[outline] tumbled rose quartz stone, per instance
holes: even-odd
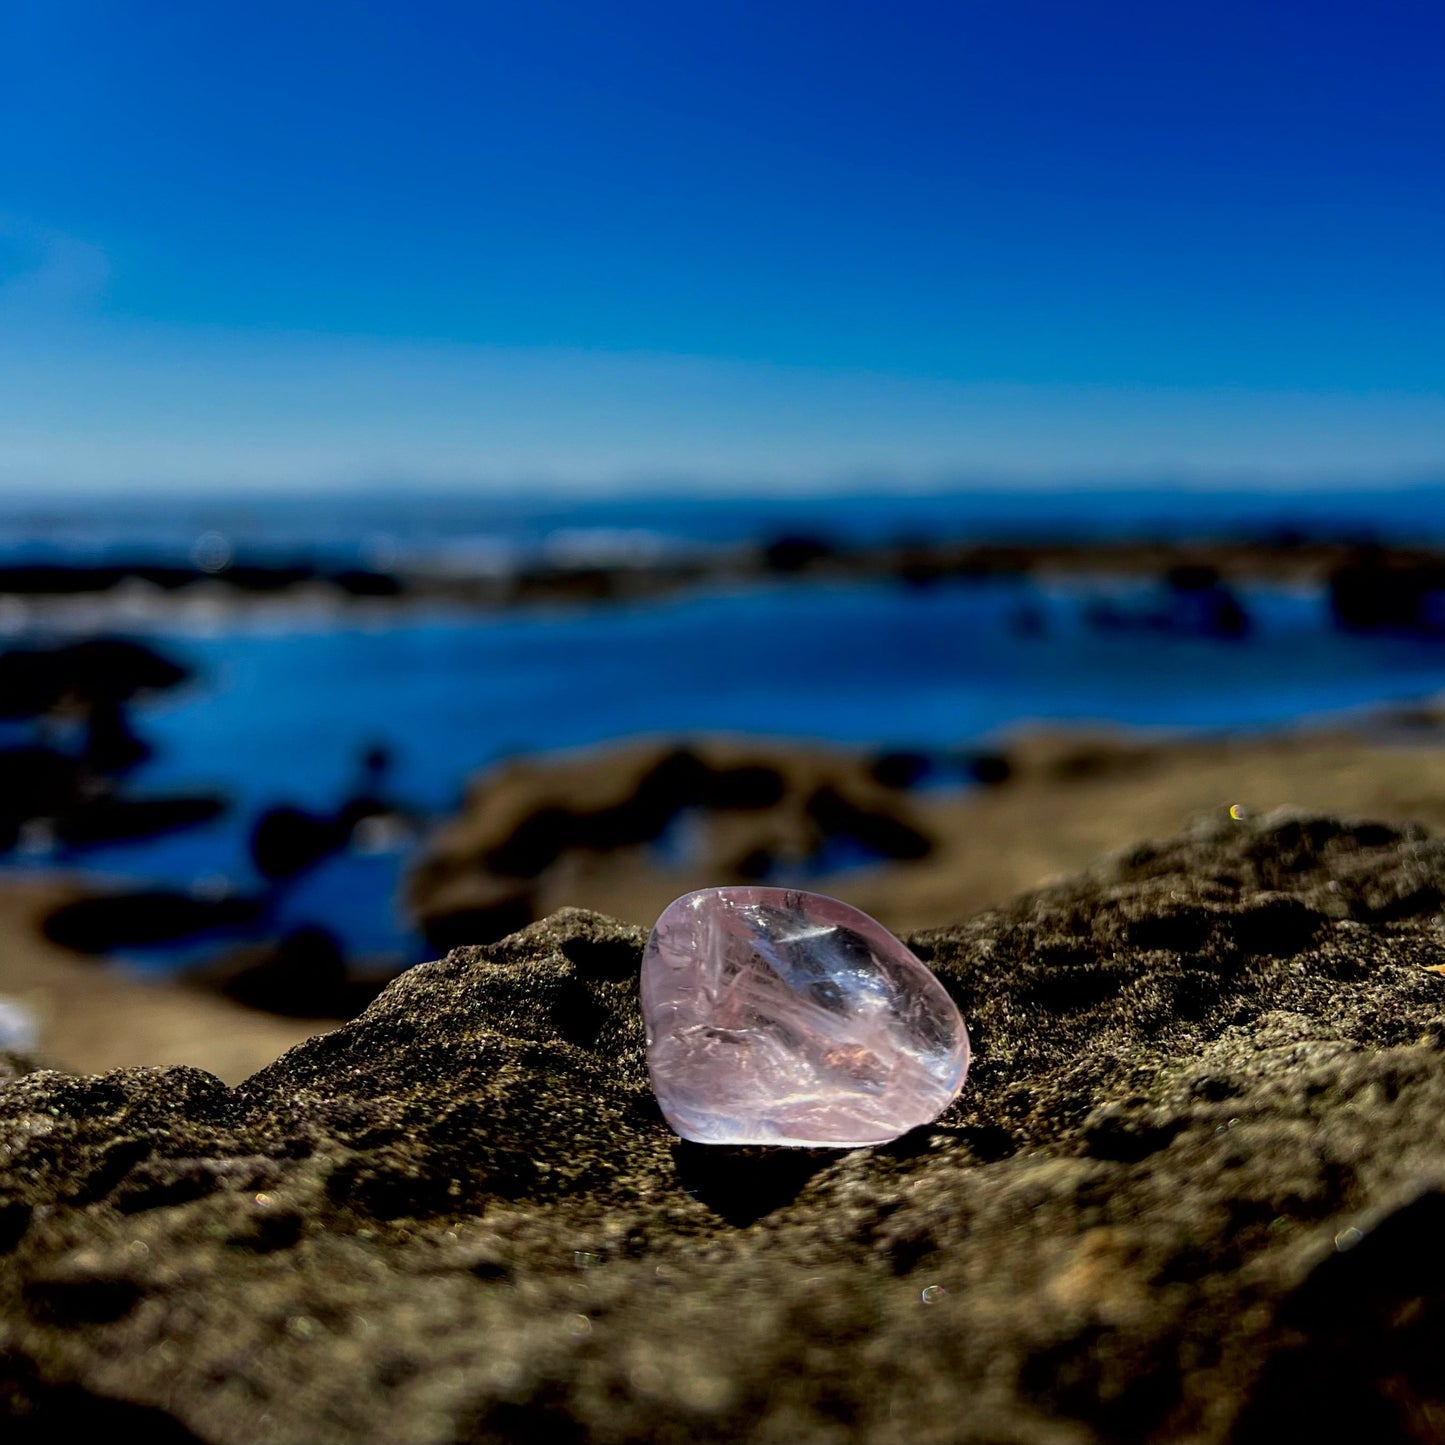
[[[641,998],[650,1074],[663,1115],[679,1136],[700,1143],[839,1147],[879,1144],[936,1118],[961,1090],[970,1058],[964,1019],[938,980],[903,944],[867,915],[837,900],[808,892],[760,887],[726,887],[693,892],[672,903],[659,918],[646,945],[641,970]]]

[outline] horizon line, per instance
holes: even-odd
[[[109,504],[136,502],[263,502],[351,497],[374,499],[394,495],[431,500],[557,501],[696,500],[718,501],[819,500],[891,495],[916,498],[988,495],[1142,494],[1175,491],[1205,495],[1242,493],[1294,495],[1314,488],[1337,496],[1366,491],[1410,492],[1445,489],[1445,460],[1434,466],[1335,472],[1232,468],[1203,471],[1167,467],[1058,474],[1027,472],[908,476],[875,471],[816,477],[754,477],[728,480],[713,476],[639,474],[628,477],[583,478],[556,476],[417,478],[404,475],[340,478],[166,481],[146,482],[123,476],[107,482],[81,481],[70,483],[51,478],[22,483],[0,478],[0,504],[70,503],[101,499]]]

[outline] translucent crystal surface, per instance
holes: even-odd
[[[727,887],[689,893],[664,910],[648,942],[642,963],[641,994],[651,1078],[666,1121],[685,1139],[706,1143],[850,1146],[882,1143],[937,1117],[960,1092],[969,1061],[969,1041],[960,1013],[934,975],[881,925],[849,905],[814,893],[761,887]]]

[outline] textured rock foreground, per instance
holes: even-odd
[[[1378,826],[1295,819],[1223,824],[1120,860],[998,913],[912,939],[963,1008],[977,1052],[967,1089],[941,1121],[887,1147],[844,1154],[716,1151],[678,1144],[661,1124],[646,1083],[635,989],[643,933],[590,914],[564,913],[487,949],[464,949],[404,976],[352,1025],[301,1046],[233,1092],[197,1070],[134,1070],[91,1079],[36,1072],[0,1085],[0,1404],[8,1442],[131,1425],[152,1442],[547,1440],[1023,1441],[1445,1438],[1445,925],[1445,842]]]

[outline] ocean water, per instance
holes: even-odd
[[[261,809],[279,803],[334,808],[357,782],[361,751],[384,743],[396,759],[388,790],[429,826],[457,806],[466,778],[501,758],[636,736],[724,731],[889,746],[954,747],[994,742],[1027,721],[1107,724],[1197,732],[1259,729],[1432,694],[1445,686],[1445,645],[1420,638],[1349,636],[1333,631],[1319,593],[1259,586],[1244,593],[1255,627],[1238,642],[1090,627],[1088,605],[1104,596],[1140,602],[1147,584],[956,582],[921,590],[882,581],[843,585],[783,584],[710,591],[648,603],[481,614],[252,611],[150,625],[145,638],[196,668],[196,682],[136,712],[136,724],[157,755],[131,779],[133,792],[219,790],[232,806],[216,824],[144,842],[22,857],[18,866],[77,866],[119,880],[208,888],[252,886],[247,831]],[[555,550],[724,545],[794,527],[846,536],[1036,534],[1245,534],[1283,525],[1321,532],[1364,529],[1368,498],[1332,498],[1307,518],[1255,497],[1248,526],[1216,496],[1206,517],[1168,499],[1150,499],[1171,523],[1071,500],[1072,514],[1033,514],[973,498],[836,501],[807,516],[798,503],[593,504],[590,509],[516,506],[509,532],[494,506],[408,513],[391,502],[322,518],[313,504],[257,515],[249,532],[233,517],[227,542],[258,553],[324,545],[335,556],[385,545],[433,560]],[[279,906],[280,924],[324,923],[354,952],[420,956],[396,904],[396,888],[416,841],[379,838],[320,867],[289,891]],[[127,520],[80,518],[31,536],[14,517],[0,532],[0,555],[184,552],[214,513],[184,519],[138,505]],[[1415,494],[1373,514],[1375,533],[1429,534],[1443,513]],[[147,966],[173,967],[185,949],[145,957]]]
[[[885,489],[813,497],[769,495],[702,496],[655,491],[616,496],[438,494],[406,489],[350,495],[164,497],[147,495],[0,502],[0,560],[100,558],[135,555],[179,562],[190,554],[198,538],[219,533],[238,552],[254,558],[318,557],[347,563],[496,566],[539,556],[624,558],[682,549],[725,547],[793,531],[821,535],[844,544],[914,538],[955,539],[1256,537],[1290,533],[1337,538],[1445,541],[1445,485],[1277,490],[1220,487],[1123,487],[911,493]]]

